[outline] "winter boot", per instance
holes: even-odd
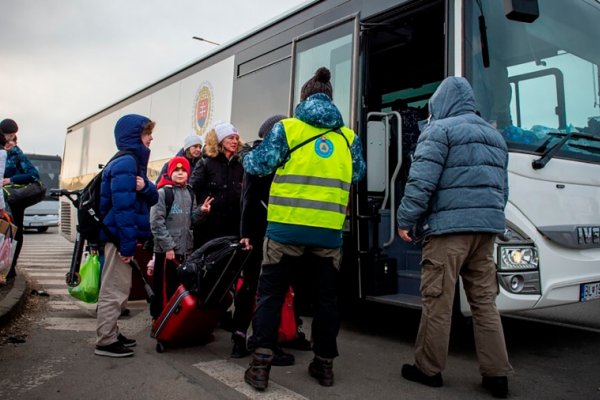
[[[323,386],[332,386],[334,381],[333,364],[333,360],[331,359],[323,358],[315,355],[314,360],[310,363],[308,371],[310,375],[318,380],[319,384]]]
[[[273,358],[273,353],[270,349],[258,348],[252,355],[250,366],[245,372],[244,381],[257,390],[262,391],[266,389],[268,385],[269,376],[271,365]]]

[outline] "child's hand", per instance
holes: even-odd
[[[155,255],[153,255],[151,259],[149,261],[147,265],[147,275],[149,276],[153,276],[155,264]]]
[[[168,250],[165,254],[166,259],[169,260],[174,260],[175,258],[175,254],[174,250]]]
[[[203,213],[210,213],[211,207],[211,205],[214,199],[214,197],[208,196],[204,201],[200,208]]]

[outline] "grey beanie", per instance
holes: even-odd
[[[284,115],[273,115],[264,121],[262,125],[260,127],[258,132],[258,136],[262,139],[263,138],[270,132],[275,124],[283,119],[288,118]]]
[[[185,137],[184,142],[184,147],[183,145],[184,151],[195,145],[202,145],[202,138],[198,135],[194,133],[191,134]]]

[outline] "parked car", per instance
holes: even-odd
[[[23,229],[35,229],[39,232],[46,232],[49,227],[57,227],[59,222],[59,200],[49,199],[29,207],[25,211]]]
[[[24,215],[24,229],[34,229],[40,232],[46,232],[51,227],[55,227],[59,225],[59,211],[60,203],[57,198],[50,196],[50,190],[58,188],[61,165],[61,159],[59,156],[32,154],[26,154],[30,161],[35,165],[39,172],[40,178],[47,190],[45,199],[39,203],[27,208]]]

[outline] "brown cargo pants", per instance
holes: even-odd
[[[501,320],[495,302],[498,291],[496,269],[492,256],[494,247],[495,234],[487,233],[470,233],[468,234],[453,234],[429,237],[424,241],[421,265],[422,269],[421,276],[422,314],[415,346],[415,364],[419,370],[428,375],[434,375],[444,370],[447,359],[453,304],[457,279],[461,276],[466,295],[472,312],[476,350],[482,376],[506,376],[513,371],[508,358]]]

